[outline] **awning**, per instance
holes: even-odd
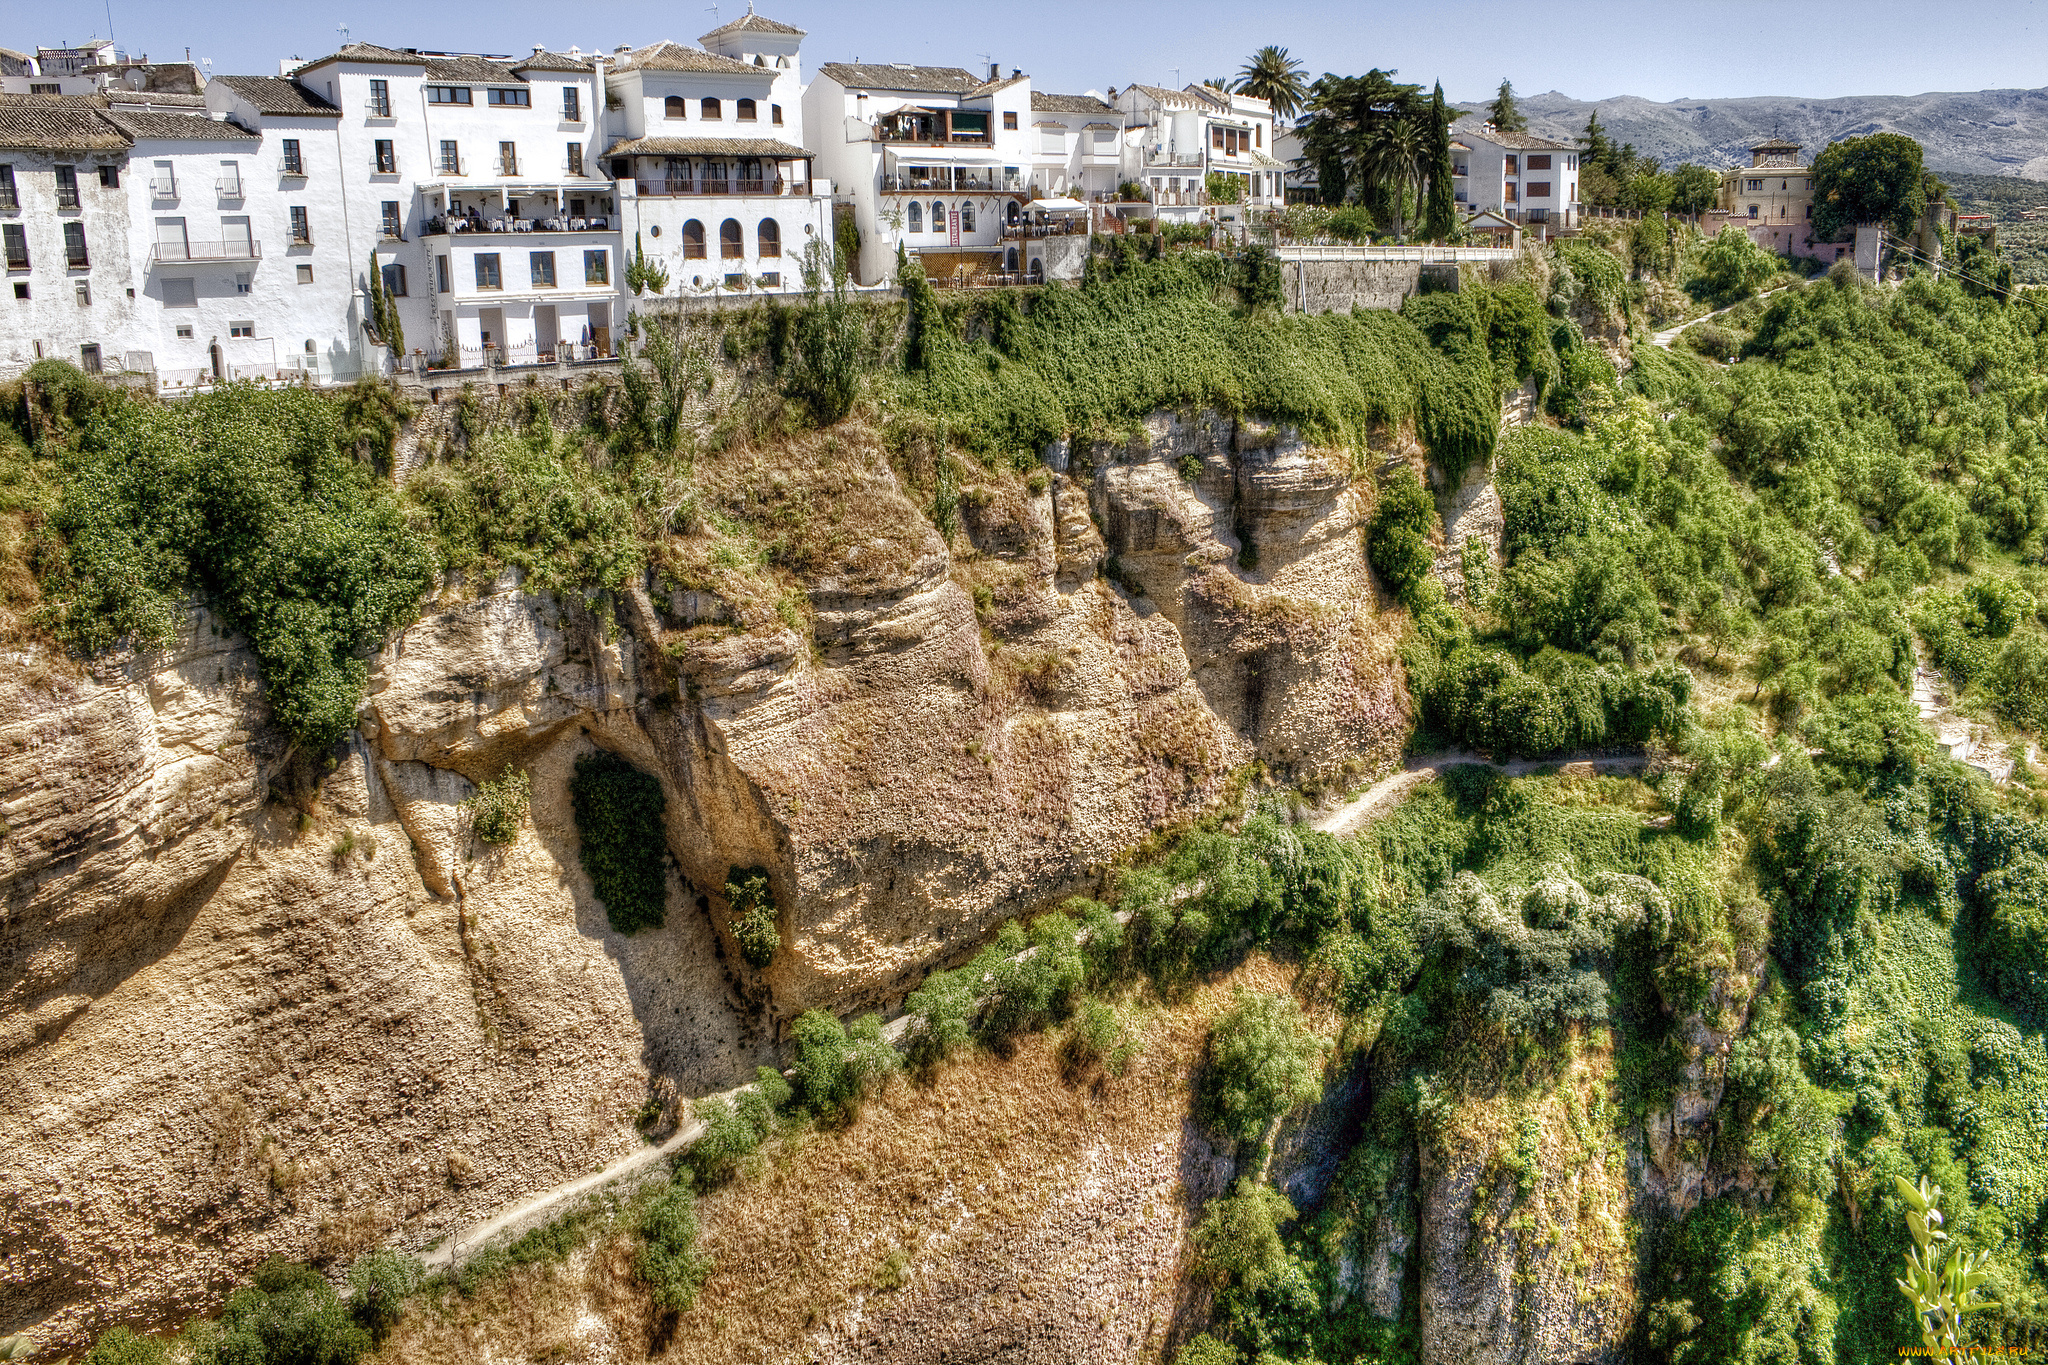
[[[1067,198],[1060,198],[1032,200],[1024,206],[1026,211],[1065,213],[1085,212],[1087,207],[1083,203]]]

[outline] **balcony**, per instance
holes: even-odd
[[[432,236],[458,234],[609,232],[609,220],[605,217],[584,217],[552,216],[536,219],[492,218],[437,215],[423,224],[423,235]]]
[[[10,184],[5,186],[0,186],[0,211],[15,212],[19,210],[19,200],[15,187]]]
[[[511,179],[516,178],[520,175],[516,157],[501,157],[498,162],[497,174],[502,178]]]
[[[87,269],[90,265],[89,255],[82,246],[74,250],[67,247],[67,269]]]
[[[285,177],[305,178],[306,173],[303,167],[303,161],[299,158],[281,158],[278,167],[278,175]]]
[[[643,198],[675,198],[709,196],[754,195],[783,195],[803,192],[804,182],[795,182],[795,187],[778,177],[773,179],[705,178],[636,182],[636,194]]]
[[[948,146],[993,146],[992,134],[955,132],[948,136],[941,135],[935,130],[929,132],[911,129],[875,127],[874,141],[898,145]]]
[[[219,199],[240,200],[245,197],[243,182],[237,177],[220,177],[216,182],[216,189]]]
[[[889,176],[883,178],[882,191],[892,193],[923,193],[986,192],[1024,194],[1029,192],[1029,186],[1021,177],[1009,178],[998,175],[969,175],[945,177]]]
[[[152,199],[160,201],[173,200],[178,198],[175,180],[169,178],[153,177],[150,182]]]
[[[437,174],[441,176],[466,176],[466,162],[459,157],[442,157],[437,166]]]
[[[1148,167],[1159,167],[1166,168],[1179,167],[1183,168],[1192,167],[1199,168],[1205,163],[1202,153],[1171,153],[1154,151],[1146,154],[1144,164]]]
[[[388,119],[392,117],[392,106],[388,100],[378,100],[373,98],[365,101],[366,116],[371,118]]]
[[[152,245],[151,260],[154,264],[262,259],[260,241],[225,241],[159,242]]]
[[[1003,226],[1002,236],[1006,239],[1035,239],[1049,237],[1087,234],[1089,230],[1086,218],[1070,217],[1063,219],[1036,224],[1020,222]]]

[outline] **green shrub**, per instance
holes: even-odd
[[[791,1060],[794,1073],[793,1104],[818,1117],[846,1121],[856,1116],[863,1101],[886,1081],[899,1065],[897,1054],[882,1037],[880,1017],[869,1013],[856,1020],[850,1031],[829,1014],[811,1009],[798,1017],[791,1029]]]
[[[696,1249],[699,1229],[695,1198],[687,1171],[682,1171],[641,1211],[639,1231],[642,1242],[633,1262],[637,1277],[648,1286],[655,1309],[664,1312],[682,1312],[690,1308],[713,1267],[712,1259]]]
[[[1724,227],[1699,253],[1697,273],[1690,286],[1698,296],[1718,306],[1726,306],[1753,295],[1779,268],[1779,259],[1757,245],[1743,228],[1732,224]]]
[[[1197,1335],[1188,1342],[1175,1357],[1174,1365],[1242,1365],[1243,1355],[1234,1347],[1205,1332]]]
[[[731,929],[747,964],[758,969],[768,967],[781,943],[776,920],[776,904],[766,869],[759,866],[742,868],[735,865],[729,871],[724,893],[732,912]]]
[[[155,1338],[138,1336],[125,1327],[117,1326],[100,1335],[84,1358],[84,1365],[171,1365],[172,1357],[166,1343]],[[0,1359],[11,1358],[0,1352]]]
[[[603,751],[579,758],[571,785],[572,805],[580,842],[580,860],[615,932],[628,934],[664,923],[666,894],[665,798],[658,779]]]
[[[1322,1093],[1321,1066],[1329,1042],[1313,1032],[1295,1000],[1288,995],[1240,992],[1232,1009],[1216,1022],[1209,1038],[1201,1102],[1204,1119],[1219,1132],[1242,1141],[1259,1141],[1273,1124],[1304,1103],[1319,1099]]]
[[[1198,1275],[1217,1287],[1234,1286],[1254,1290],[1281,1271],[1287,1255],[1278,1229],[1295,1218],[1296,1210],[1280,1191],[1253,1177],[1239,1177],[1229,1192],[1208,1202],[1193,1237]]]
[[[464,803],[469,810],[472,831],[487,844],[508,845],[514,840],[530,806],[532,786],[530,774],[508,764],[499,777],[482,783],[474,796]]]
[[[1132,1026],[1115,1008],[1100,1000],[1090,999],[1081,1005],[1070,1021],[1057,1050],[1063,1071],[1071,1078],[1080,1078],[1099,1071],[1110,1076],[1122,1076],[1141,1049],[1142,1043]]]
[[[2034,1028],[2048,1022],[2048,863],[2038,853],[2026,852],[2006,865],[1981,876],[1975,889],[1983,910],[1982,931],[1973,944],[1976,963],[1997,995]]]
[[[200,1324],[191,1332],[194,1365],[353,1365],[372,1350],[372,1335],[319,1273],[307,1266],[273,1260],[256,1270],[251,1284],[230,1294],[217,1321]]]
[[[1381,491],[1368,534],[1369,555],[1372,566],[1399,599],[1407,602],[1434,565],[1435,552],[1430,537],[1436,525],[1435,503],[1412,470],[1402,468]]]
[[[433,548],[405,517],[394,492],[341,447],[340,407],[325,396],[303,389],[269,391],[233,383],[171,404],[92,394],[65,400],[65,410],[79,417],[74,443],[58,453],[62,491],[49,524],[62,549],[44,558],[42,623],[73,649],[95,654],[126,638],[149,648],[169,645],[181,624],[184,601],[203,594],[229,625],[246,634],[261,664],[274,719],[297,744],[324,748],[352,730],[367,674],[367,654],[414,615],[438,568]],[[53,381],[47,361],[30,375]]]
[[[373,1342],[381,1344],[403,1314],[406,1300],[419,1290],[424,1280],[424,1271],[419,1261],[401,1252],[386,1249],[371,1252],[359,1259],[349,1270],[350,1308],[356,1318],[369,1332]]]

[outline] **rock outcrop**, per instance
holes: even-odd
[[[378,1242],[421,1248],[494,1208],[587,1172],[633,1148],[667,1096],[723,1089],[773,1056],[780,1025],[800,1009],[881,1005],[1012,917],[1098,885],[1102,866],[1148,834],[1216,807],[1249,764],[1298,777],[1385,765],[1405,735],[1407,702],[1359,535],[1371,498],[1339,456],[1250,424],[1158,415],[1130,445],[1054,452],[1057,468],[962,489],[961,532],[950,544],[924,522],[883,465],[863,475],[907,527],[901,553],[846,556],[810,579],[805,629],[741,630],[729,603],[655,579],[608,600],[528,594],[508,580],[478,598],[447,594],[377,656],[357,735],[328,755],[293,753],[268,723],[253,655],[196,607],[178,649],[71,669],[43,653],[17,658],[0,690],[0,1070],[13,1120],[0,1163],[0,1332],[27,1328],[60,1350],[115,1322],[154,1325],[204,1310],[267,1255],[340,1261]],[[581,867],[567,788],[577,757],[601,747],[660,778],[672,879],[665,925],[628,937],[612,931]],[[720,894],[730,867],[768,868],[783,944],[765,972],[741,967]],[[509,764],[532,774],[532,815],[508,847],[473,841],[462,802]]]

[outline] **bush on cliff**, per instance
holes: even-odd
[[[666,800],[658,780],[611,754],[600,752],[579,758],[571,785],[572,806],[580,843],[580,860],[615,932],[630,934],[642,928],[661,927],[665,916],[667,848],[663,820]]]

